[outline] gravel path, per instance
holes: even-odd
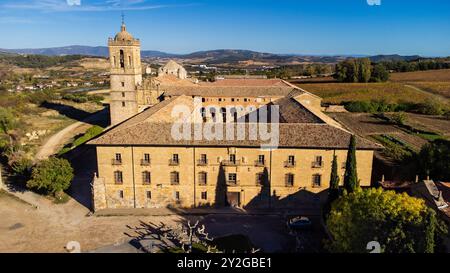
[[[104,120],[108,118],[108,111],[102,110],[88,117],[82,121],[76,122],[63,129],[49,138],[41,147],[37,153],[35,157],[36,160],[41,160],[46,159],[51,156],[55,154],[67,143],[74,137],[78,135],[87,131],[91,127],[93,122],[96,122]]]

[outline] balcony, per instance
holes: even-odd
[[[178,160],[170,159],[169,162],[169,166],[179,166],[180,165],[180,161]]]
[[[324,164],[323,165],[323,161],[313,161],[311,165],[313,169],[314,168],[323,168]]]
[[[141,164],[140,162],[141,166],[150,166],[151,165],[151,161],[150,160],[142,159],[141,160]]]
[[[227,180],[226,182],[227,186],[235,186],[239,185],[239,180]]]
[[[287,168],[292,168],[296,167],[296,161],[285,161],[284,163],[284,167]]]
[[[112,165],[116,166],[121,165],[122,165],[122,160],[114,159],[112,159]]]
[[[256,160],[254,164],[255,164],[256,167],[265,167],[265,160]]]
[[[201,160],[197,160],[197,165],[200,166],[207,166],[208,164],[208,160],[207,160],[199,159]]]
[[[226,160],[222,161],[222,164],[225,166],[238,166],[242,163],[241,162],[240,160]]]

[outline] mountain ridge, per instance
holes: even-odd
[[[348,58],[352,58],[369,57],[373,62],[388,61],[398,61],[402,60],[407,61],[423,58],[418,55],[404,56],[397,54],[368,56],[370,55],[312,55],[290,54],[279,54],[238,49],[218,49],[216,50],[207,50],[194,52],[186,54],[175,54],[152,50],[142,50],[140,55],[144,58],[172,58],[188,60],[197,60],[211,65],[227,63],[238,63],[250,60],[269,64],[285,64],[308,63],[335,63]],[[82,55],[100,57],[106,57],[110,54],[107,46],[92,46],[72,45],[68,46],[45,48],[5,49],[0,49],[0,52],[7,53],[42,55],[53,56],[72,55]]]

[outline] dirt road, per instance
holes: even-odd
[[[108,111],[102,110],[88,117],[82,121],[76,122],[63,129],[49,138],[41,147],[37,153],[35,157],[36,160],[41,160],[46,159],[51,156],[55,154],[66,144],[74,137],[87,131],[92,125],[92,123],[106,120],[108,117]]]

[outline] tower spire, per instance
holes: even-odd
[[[122,10],[121,15],[122,19],[121,30],[122,32],[126,31],[125,18],[124,12]]]

